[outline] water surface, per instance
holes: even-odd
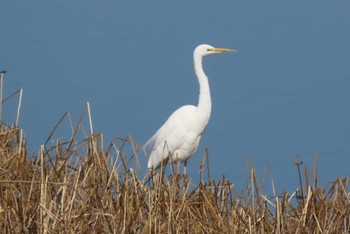
[[[197,154],[189,162],[190,176],[198,179],[198,165],[202,158],[205,146],[209,148],[211,175],[219,179],[224,174],[240,188],[245,185],[247,158],[251,157],[261,179],[266,165],[270,166],[278,189],[286,188],[291,191],[298,186],[297,171],[293,163],[297,153],[308,165],[312,166],[314,154],[318,154],[320,183],[333,180],[338,176],[349,176],[350,152],[350,73],[349,69],[350,45],[350,3],[344,1],[332,2],[325,1],[309,2],[253,2],[247,3],[228,1],[213,5],[210,1],[192,2],[135,2],[131,3],[80,1],[62,1],[54,3],[39,1],[29,3],[20,1],[2,1],[0,10],[0,69],[7,70],[5,93],[24,88],[24,95],[20,124],[26,133],[31,151],[37,151],[64,112],[69,110],[74,121],[78,120],[87,100],[91,103],[95,131],[104,132],[106,143],[118,136],[122,137],[130,133],[140,145],[152,135],[175,109],[185,104],[197,104],[198,86],[193,70],[192,53],[197,44],[206,43],[216,46],[238,49],[240,53],[216,55],[205,58],[204,68],[210,80],[213,105],[212,117]],[[15,109],[7,105],[4,119],[12,122]],[[68,132],[62,129],[62,138]]]

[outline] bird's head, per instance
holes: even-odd
[[[197,46],[195,50],[194,51],[194,56],[198,56],[201,57],[208,55],[217,53],[230,52],[237,52],[237,50],[230,49],[224,48],[216,48],[210,45],[204,44]]]

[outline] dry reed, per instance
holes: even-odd
[[[52,132],[46,142],[35,156],[28,155],[26,142],[21,130],[15,125],[11,127],[3,123],[0,127],[0,233],[7,233],[350,233],[350,194],[348,190],[348,178],[338,178],[326,187],[318,187],[317,182],[317,163],[315,163],[315,173],[311,181],[305,176],[299,191],[292,194],[285,193],[268,197],[262,193],[254,169],[251,169],[248,176],[249,182],[245,191],[238,193],[232,183],[224,177],[220,180],[205,179],[201,176],[201,180],[197,185],[177,172],[168,175],[160,171],[140,176],[136,169],[140,167],[138,160],[139,148],[130,136],[124,138],[117,138],[105,149],[103,143],[103,134],[93,134],[90,111],[88,107],[90,134],[83,129],[82,118],[72,132],[71,138],[65,142],[51,140]],[[129,170],[131,159],[135,162],[134,170]],[[203,160],[201,175],[206,168]],[[127,146],[131,151],[131,155],[127,155]],[[85,136],[78,141],[79,134]],[[65,114],[60,123],[69,115]],[[300,161],[296,167],[300,168]]]

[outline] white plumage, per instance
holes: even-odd
[[[172,162],[184,162],[186,171],[186,162],[197,150],[201,137],[209,121],[211,112],[211,99],[208,79],[205,74],[202,67],[202,58],[207,55],[216,53],[227,52],[237,52],[235,50],[220,48],[215,48],[209,45],[204,44],[198,46],[194,51],[194,64],[195,72],[197,76],[200,88],[198,106],[189,105],[183,106],[174,112],[157,132],[147,142],[145,146],[149,153],[148,168],[156,168],[160,166],[162,161],[166,162],[169,158],[170,155]]]

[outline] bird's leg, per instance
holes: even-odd
[[[176,174],[179,175],[180,173],[180,162],[179,160],[176,164]]]
[[[184,161],[184,178],[188,177],[187,176],[187,161],[188,160]]]
[[[153,184],[153,174],[154,170],[155,169],[151,168],[149,170],[149,175],[148,180],[145,181],[147,182],[143,183],[146,185],[146,183],[149,187],[151,184],[151,180]]]

